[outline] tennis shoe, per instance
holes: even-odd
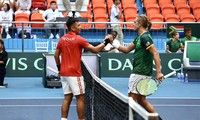
[[[67,16],[72,17],[73,17],[73,15],[72,11],[70,11]]]
[[[7,39],[10,39],[11,37],[8,33],[6,36]]]
[[[55,36],[51,33],[49,37],[49,39],[53,39],[54,37]]]
[[[60,38],[59,34],[56,34],[56,38],[59,39]]]
[[[76,12],[75,15],[76,18],[81,17],[80,13],[78,12]]]

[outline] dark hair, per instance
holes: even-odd
[[[6,51],[4,45],[4,42],[1,38],[0,40],[0,44],[2,44],[3,46],[3,51]]]
[[[71,26],[76,22],[79,22],[79,19],[77,18],[69,17],[69,18],[66,23],[67,26],[69,30],[71,30]]]
[[[10,5],[7,3],[3,4],[7,6],[7,11],[11,10],[10,9]]]
[[[192,31],[192,29],[187,27],[187,28],[184,29],[184,33],[189,32],[187,31]]]
[[[152,24],[147,16],[143,14],[140,15],[136,18],[138,18],[138,22],[145,28],[149,30],[151,28]]]
[[[115,39],[118,34],[118,32],[117,31],[113,31],[111,32],[116,34],[117,35],[113,38]]]
[[[178,32],[176,31],[174,31],[170,33],[171,37],[175,36]]]
[[[4,45],[4,42],[1,38],[0,40],[0,44]]]
[[[118,34],[118,32],[116,31],[111,31],[114,32],[117,36]]]
[[[53,0],[53,1],[50,2],[50,6],[52,3],[56,3],[57,2]]]

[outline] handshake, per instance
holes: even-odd
[[[106,36],[103,43],[105,44],[105,47],[109,42],[114,48],[118,49],[120,45],[119,41],[115,40],[114,42],[114,36],[110,34],[106,35]]]

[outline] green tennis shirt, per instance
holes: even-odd
[[[133,64],[133,73],[137,74],[150,76],[152,75],[153,61],[153,55],[147,50],[153,45],[153,41],[151,36],[149,32],[147,32],[143,33],[140,37],[139,35],[133,42],[135,45],[134,59]]]
[[[185,45],[185,41],[197,41],[197,38],[193,36],[189,39],[186,37],[184,37],[181,41],[182,45]]]
[[[166,44],[169,46],[169,50],[172,52],[176,52],[181,48],[181,44],[179,40],[178,39],[175,43],[171,38],[169,41],[168,40]]]

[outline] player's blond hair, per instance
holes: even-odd
[[[145,28],[149,30],[151,28],[152,24],[147,16],[143,14],[140,15],[136,18],[138,18],[138,22]]]

